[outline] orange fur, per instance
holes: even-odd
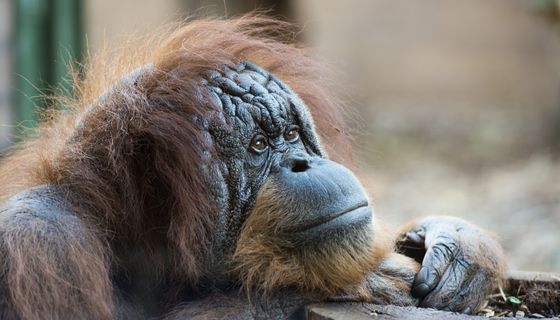
[[[250,61],[269,71],[287,84],[297,93],[310,109],[321,137],[337,148],[334,159],[348,164],[351,152],[340,111],[321,80],[321,66],[312,59],[307,49],[292,44],[291,28],[288,24],[256,15],[229,20],[202,19],[156,32],[151,36],[129,43],[120,49],[103,52],[86,63],[84,80],[75,79],[75,97],[60,98],[64,108],[46,115],[40,127],[28,141],[17,146],[2,160],[0,167],[0,199],[4,200],[31,187],[44,184],[60,186],[65,189],[65,200],[72,204],[76,214],[94,234],[91,247],[61,263],[73,263],[78,274],[65,273],[53,267],[53,261],[43,257],[45,246],[44,240],[22,240],[20,236],[5,241],[14,248],[5,259],[10,259],[16,270],[4,270],[15,285],[9,287],[13,309],[26,318],[37,318],[36,310],[63,310],[82,307],[72,304],[73,298],[65,287],[55,285],[57,277],[71,282],[82,296],[92,300],[93,309],[106,310],[112,295],[108,277],[109,269],[102,262],[99,268],[91,261],[105,261],[105,253],[111,255],[108,242],[131,243],[144,247],[154,258],[151,262],[158,264],[156,257],[164,237],[172,253],[173,270],[164,270],[164,265],[156,267],[162,272],[173,274],[178,280],[193,287],[205,273],[203,257],[207,254],[214,220],[212,196],[199,169],[205,160],[205,152],[213,150],[190,121],[191,116],[203,115],[211,109],[199,85],[208,72],[244,60]],[[152,64],[154,72],[147,72],[133,84],[126,79],[132,71]],[[100,287],[92,292],[82,277],[97,279]],[[40,277],[30,277],[26,270],[43,270]],[[42,299],[38,296],[48,289],[50,294]],[[69,240],[63,244],[73,246]]]
[[[298,207],[288,203],[289,199],[278,198],[278,193],[269,181],[262,189],[258,196],[256,206],[244,224],[239,237],[234,255],[236,267],[234,271],[248,291],[259,290],[269,293],[276,289],[291,286],[298,288],[302,293],[319,293],[325,297],[330,296],[345,289],[359,285],[367,273],[375,269],[377,265],[391,250],[392,244],[377,223],[372,223],[371,228],[358,237],[351,239],[343,239],[335,244],[305,249],[298,248],[284,239],[281,229],[283,225],[293,225],[288,219],[294,216],[293,212],[285,212],[285,208],[292,210]]]

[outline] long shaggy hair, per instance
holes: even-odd
[[[193,284],[204,275],[204,258],[208,253],[215,212],[212,195],[199,168],[208,161],[208,151],[212,156],[212,145],[191,119],[205,116],[212,108],[200,83],[210,71],[245,60],[250,61],[266,69],[291,87],[307,105],[313,117],[320,137],[330,143],[325,147],[333,160],[349,165],[351,152],[339,107],[329,95],[321,78],[321,65],[311,58],[308,50],[293,44],[293,28],[287,24],[254,14],[233,20],[202,19],[161,31],[117,50],[108,51],[90,59],[84,67],[84,78],[75,80],[75,97],[62,99],[65,107],[60,111],[47,114],[35,137],[16,147],[2,162],[0,169],[0,200],[37,185],[50,184],[62,187],[66,197],[89,228],[97,230],[101,239],[141,243],[154,252],[158,249],[155,238],[166,237],[173,255],[174,271],[181,280]],[[45,301],[37,296],[36,284],[55,292],[59,289],[54,277],[45,274],[44,283],[34,283],[29,279],[21,279],[21,274],[12,274],[12,295],[28,301]],[[29,252],[13,252],[14,264],[37,261],[31,253],[32,245]],[[88,259],[78,257],[76,268],[86,270]],[[109,252],[109,245],[101,242],[93,251]]]

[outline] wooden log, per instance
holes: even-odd
[[[449,312],[440,311],[432,309],[428,309],[411,307],[403,307],[388,305],[384,306],[364,303],[324,303],[320,304],[314,304],[307,307],[306,312],[306,320],[370,320],[374,319],[383,320],[413,319],[424,320],[437,320],[441,319],[458,320],[488,319],[489,318],[478,316],[472,316]],[[506,317],[498,319],[510,320],[515,318],[509,318]]]
[[[411,319],[430,320],[443,319],[458,320],[489,319],[481,316],[472,316],[449,312],[440,311],[432,309],[427,309],[411,307],[403,307],[388,305],[387,306],[364,303],[321,303],[307,306],[305,314],[307,320],[369,320],[373,319],[386,320]],[[551,293],[556,295],[555,299],[560,308],[560,275],[552,273],[529,272],[521,271],[510,271],[505,284],[505,290],[512,292],[524,291],[530,288],[542,288],[542,290],[547,290],[547,294]],[[517,319],[510,317],[501,317],[497,319]]]

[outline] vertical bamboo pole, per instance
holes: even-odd
[[[46,86],[50,77],[49,62],[50,58],[49,41],[49,12],[50,10],[49,1],[45,0],[18,0],[15,7],[16,13],[15,42],[16,40],[15,60],[16,64],[15,77],[15,85],[16,89],[15,96],[14,117],[16,122],[26,127],[31,127],[35,125],[37,120],[37,109],[42,106],[42,101],[40,98],[42,89]]]
[[[15,96],[14,117],[18,123],[25,127],[32,127],[36,125],[38,118],[38,111],[46,106],[42,94],[52,94],[51,89],[55,89],[56,93],[63,92],[71,95],[72,89],[68,69],[70,61],[77,61],[81,59],[83,33],[82,0],[16,0],[16,21],[15,28],[16,50],[15,57],[16,63]]]

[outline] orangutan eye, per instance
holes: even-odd
[[[265,151],[268,147],[268,145],[266,137],[262,135],[256,135],[253,139],[251,143],[250,147],[253,151],[257,153],[261,153]]]
[[[299,127],[297,126],[292,126],[285,131],[284,136],[285,140],[289,142],[294,142],[298,140],[299,138]]]

